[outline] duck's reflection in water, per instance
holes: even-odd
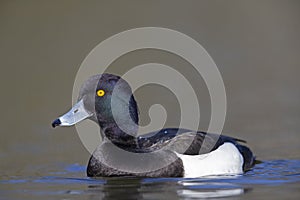
[[[191,198],[212,198],[223,197],[227,197],[239,195],[244,193],[244,189],[228,189],[224,190],[206,191],[184,190],[182,190],[178,191],[178,195],[182,197]]]
[[[152,178],[148,179],[136,178],[122,178],[107,178],[105,184],[97,185],[90,185],[89,187],[90,199],[179,199],[210,198],[229,197],[233,196],[242,195],[249,190],[241,186],[236,184],[228,183],[222,181],[222,179],[215,179],[211,178],[207,179],[191,179],[169,178]]]
[[[193,198],[209,198],[228,197],[235,196],[243,194],[246,190],[244,188],[234,184],[228,183],[208,182],[210,183],[200,182],[191,182],[179,181],[179,184],[183,184],[184,188],[177,191],[178,196],[183,197],[188,199]]]
[[[89,199],[138,199],[143,199],[142,195],[139,191],[141,187],[141,179],[135,178],[129,178],[125,177],[127,178],[107,178],[105,184],[97,185],[90,185],[89,187],[90,197]]]

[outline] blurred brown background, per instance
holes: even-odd
[[[300,54],[300,2],[296,0],[248,1],[137,1],[9,1],[1,0],[0,5],[0,63],[1,67],[0,80],[1,101],[0,108],[1,112],[0,169],[4,174],[21,173],[34,165],[40,166],[58,162],[79,163],[85,165],[89,155],[80,141],[74,127],[53,130],[50,126],[51,121],[70,108],[74,78],[81,63],[88,53],[100,42],[113,35],[125,30],[140,27],[149,26],[170,28],[186,34],[198,41],[207,50],[218,66],[223,78],[226,88],[228,104],[224,133],[247,140],[259,159],[273,159],[300,158]],[[183,69],[187,63],[175,56],[157,51],[148,50],[131,53],[115,61],[111,71],[121,73],[138,64],[150,62],[157,62]],[[201,115],[203,119],[203,126],[205,130],[209,116],[209,100],[205,86],[199,85],[199,92],[203,99],[201,103]],[[141,91],[137,91],[137,98],[141,107],[142,123],[147,124],[147,113],[143,112],[152,102]],[[35,173],[40,170],[34,168]]]

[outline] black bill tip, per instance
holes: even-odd
[[[55,128],[55,127],[60,125],[61,123],[60,119],[57,119],[52,122],[52,127]]]

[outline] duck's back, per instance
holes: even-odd
[[[200,131],[195,132],[187,129],[167,128],[156,132],[152,132],[142,136],[138,138],[140,148],[144,151],[150,152],[167,147],[169,149],[181,154],[186,155],[201,155],[209,153],[214,151],[225,143],[232,143],[238,150],[241,154],[244,160],[243,163],[243,170],[246,171],[250,169],[254,165],[255,161],[255,157],[250,149],[246,146],[240,143],[246,143],[246,141],[228,136],[208,133]]]

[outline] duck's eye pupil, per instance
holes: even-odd
[[[101,89],[97,91],[97,96],[100,96],[101,97],[105,95],[105,91]]]

